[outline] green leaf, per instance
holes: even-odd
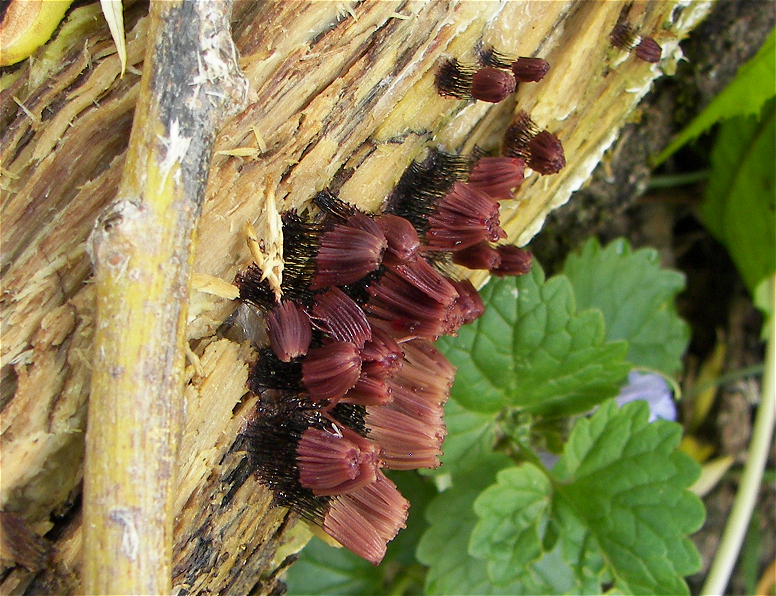
[[[451,395],[461,405],[472,412],[495,413],[508,405],[545,416],[557,416],[583,412],[616,393],[630,366],[622,360],[629,346],[624,342],[605,342],[603,317],[599,311],[591,310],[578,312],[571,286],[566,276],[556,276],[546,281],[541,267],[535,264],[530,273],[519,277],[492,281],[480,292],[486,307],[482,317],[460,330],[457,337],[440,339],[437,345],[458,369]]]
[[[422,537],[417,550],[417,559],[429,567],[426,577],[426,594],[519,594],[514,585],[500,588],[493,587],[488,580],[485,562],[471,557],[465,547],[476,521],[472,505],[475,499],[486,486],[493,482],[497,471],[509,465],[510,459],[501,454],[491,453],[473,470],[454,478],[453,486],[438,495],[428,507],[426,516],[430,526]]]
[[[676,450],[682,432],[679,424],[663,421],[648,423],[648,406],[641,402],[633,402],[620,409],[610,400],[590,418],[577,420],[561,459],[550,473],[528,464],[499,471],[496,483],[484,491],[473,506],[479,519],[470,539],[470,553],[487,563],[488,578],[498,586],[512,585],[535,577],[535,570],[546,566],[545,559],[559,548],[572,573],[574,593],[600,590],[603,577],[612,582],[614,590],[631,594],[688,594],[688,589],[682,577],[699,570],[700,557],[687,535],[700,527],[704,517],[702,501],[686,489],[699,475],[699,466],[688,456]]]
[[[754,58],[740,67],[735,78],[680,134],[657,158],[656,165],[660,164],[682,146],[710,128],[719,121],[741,115],[758,115],[764,103],[776,93],[776,79],[774,57],[776,50],[775,36],[776,30],[774,30]]]
[[[579,254],[571,254],[565,263],[564,272],[571,282],[579,309],[597,308],[603,313],[607,340],[627,340],[630,346],[626,359],[636,365],[661,371],[670,376],[682,368],[681,358],[689,342],[689,327],[677,314],[674,302],[675,296],[685,288],[684,275],[677,271],[660,268],[658,253],[653,249],[632,250],[627,241],[618,238],[603,249],[594,237],[588,241]]]
[[[476,498],[495,478],[497,471],[509,465],[510,460],[501,454],[493,453],[481,460],[477,468],[454,478],[453,486],[436,497],[427,510],[427,517],[430,524],[418,547],[418,559],[429,567],[426,577],[426,594],[502,594],[507,595],[532,594],[595,593],[599,587],[599,577],[589,570],[596,567],[596,563],[585,556],[585,541],[577,536],[568,536],[564,542],[558,540],[545,556],[527,567],[525,575],[518,580],[501,585],[494,584],[488,575],[487,562],[471,556],[463,546],[467,544],[477,519],[472,506]],[[577,571],[576,566],[582,569],[581,573]]]
[[[711,232],[728,250],[749,291],[753,293],[758,283],[773,273],[776,268],[775,200],[776,192],[774,165],[776,158],[776,100],[771,100],[765,106],[760,119],[752,117],[740,117],[726,121],[720,128],[711,157],[712,169],[707,185],[705,198],[700,210],[701,217]]]
[[[285,579],[289,594],[322,595],[343,595],[378,594],[382,593],[383,571],[343,548],[333,548],[317,538],[313,538],[302,550],[299,560],[290,567]]]
[[[498,482],[489,488],[475,501],[474,510],[480,518],[472,534],[469,545],[470,555],[487,561],[488,578],[496,586],[530,584],[542,570],[554,578],[555,590],[551,593],[599,593],[603,571],[603,562],[601,553],[590,530],[577,522],[572,505],[561,496],[553,494],[552,484],[545,471],[527,462],[519,467],[506,468],[497,475]]]
[[[480,519],[471,537],[469,549],[473,556],[488,560],[488,572],[494,583],[501,585],[518,579],[527,565],[541,557],[544,533],[546,529],[548,512],[552,504],[552,484],[543,471],[531,464],[525,464],[520,467],[512,467],[499,472],[497,484],[489,488],[476,500],[474,508]]]

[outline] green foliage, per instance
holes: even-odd
[[[691,458],[675,450],[682,436],[679,424],[662,421],[648,424],[648,408],[644,402],[629,403],[620,410],[614,402],[608,402],[589,419],[578,420],[570,436],[563,456],[551,473],[529,463],[499,471],[496,483],[484,491],[475,501],[474,508],[479,520],[471,535],[470,553],[487,562],[488,577],[494,585],[530,585],[535,565],[559,547],[569,565],[572,592],[590,592],[593,582],[600,583],[604,569],[618,591],[634,594],[686,594],[689,590],[681,577],[699,570],[700,558],[687,534],[698,529],[705,517],[700,499],[685,490],[699,474],[700,468]]]
[[[735,78],[658,157],[657,163],[661,163],[683,145],[721,122],[711,156],[711,170],[700,215],[709,230],[728,250],[749,290],[753,295],[758,285],[776,270],[775,198],[776,190],[774,167],[776,160],[776,102],[773,97],[776,93],[776,31],[774,29],[755,57],[741,67]]]
[[[721,92],[656,159],[657,165],[663,162],[680,148],[706,131],[719,121],[738,116],[759,116],[763,104],[776,93],[776,68],[774,60],[776,53],[776,31],[773,31],[755,57],[741,67],[732,83]]]
[[[771,99],[765,105],[759,119],[752,116],[740,116],[726,121],[721,125],[711,156],[712,170],[706,187],[705,198],[700,210],[701,217],[709,230],[728,250],[749,291],[753,293],[758,283],[773,273],[776,268],[776,175],[774,165],[776,161],[776,100]]]
[[[574,519],[573,512],[565,502],[552,503],[552,483],[541,469],[530,463],[519,467],[510,467],[499,472],[496,483],[487,488],[474,502],[474,510],[479,519],[470,538],[470,554],[486,561],[489,580],[496,586],[510,586],[514,593],[594,593],[599,590],[602,562],[599,553],[591,552],[590,532],[569,522]],[[538,579],[545,576],[552,581],[543,586]],[[553,569],[551,574],[542,573],[543,569]]]
[[[677,271],[660,268],[658,253],[653,249],[632,250],[624,239],[615,240],[603,249],[596,239],[592,237],[579,253],[570,255],[565,263],[564,272],[573,287],[579,309],[597,308],[603,313],[607,340],[627,340],[630,345],[626,359],[637,366],[658,370],[670,376],[681,369],[681,359],[689,339],[689,327],[677,314],[674,302],[676,296],[685,286],[684,275]]]
[[[285,581],[291,594],[326,595],[341,595],[382,594],[382,589],[384,572],[380,567],[376,567],[345,549],[335,549],[314,537],[302,551],[300,558],[288,571]]]
[[[507,278],[489,283],[481,292],[486,307],[484,315],[474,323],[460,330],[458,337],[440,339],[438,344],[458,370],[452,392],[453,398],[468,410],[495,414],[507,405],[546,416],[566,415],[586,411],[606,398],[615,395],[630,366],[623,361],[627,348],[626,342],[606,342],[603,317],[597,310],[577,311],[573,291],[566,276],[556,276],[546,281],[541,266],[535,265],[529,274],[516,278]]]
[[[497,588],[489,583],[485,562],[474,558],[467,552],[466,545],[477,520],[472,507],[474,500],[494,479],[497,471],[509,465],[511,460],[504,455],[491,452],[479,461],[477,467],[455,478],[453,487],[439,494],[429,505],[426,514],[430,527],[421,539],[417,551],[418,560],[429,567],[426,577],[426,594],[517,594],[511,587]]]
[[[376,569],[346,551],[314,542],[303,551],[299,562],[288,573],[291,594],[386,594],[417,593],[422,583],[419,574],[424,568],[426,594],[597,594],[608,584],[623,593],[687,593],[682,577],[698,568],[698,555],[685,535],[697,528],[704,514],[700,502],[684,489],[697,477],[697,465],[674,449],[679,441],[679,425],[663,422],[648,424],[645,403],[630,404],[621,409],[606,400],[616,394],[633,364],[673,372],[687,341],[686,326],[678,319],[671,301],[684,285],[681,274],[659,269],[654,251],[632,251],[624,240],[603,248],[593,241],[566,263],[566,274],[546,279],[538,264],[527,276],[491,281],[481,293],[486,306],[484,315],[453,338],[445,338],[437,344],[459,369],[446,410],[447,435],[442,468],[431,472],[446,489],[438,493],[432,479],[415,474],[391,475],[412,504],[408,527],[390,544],[385,561]],[[534,453],[538,444],[564,454],[553,470],[549,472]],[[569,418],[601,405],[592,418],[578,418],[567,440]]]

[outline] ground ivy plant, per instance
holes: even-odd
[[[547,278],[538,263],[527,276],[490,281],[481,292],[487,311],[478,321],[437,344],[459,369],[446,411],[448,431],[442,467],[423,476],[413,473],[391,475],[412,502],[407,530],[390,545],[384,564],[375,569],[343,549],[335,550],[314,539],[287,575],[291,594],[563,594],[567,593],[680,594],[689,592],[683,578],[699,569],[700,559],[688,536],[701,526],[705,515],[701,501],[687,490],[699,474],[698,464],[678,450],[682,427],[665,419],[650,423],[647,403],[638,401],[619,407],[614,400],[632,369],[647,370],[668,376],[676,373],[690,333],[672,304],[684,284],[682,274],[660,268],[655,250],[634,250],[622,239],[602,247],[593,239],[568,260],[561,274]]]
[[[776,155],[776,63],[773,56],[776,51],[776,29],[774,29],[756,55],[740,67],[734,79],[677,137],[657,158],[656,164],[660,164],[684,145],[718,125],[717,133],[709,158],[711,167],[698,215],[710,232],[726,247],[755,303],[766,315],[773,314],[773,300],[768,298],[766,286],[776,270],[776,227],[774,221],[776,210],[776,172],[773,166]]]

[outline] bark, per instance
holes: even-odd
[[[170,594],[172,586],[173,495],[178,442],[183,416],[183,379],[191,261],[195,247],[194,236],[203,201],[215,135],[228,116],[245,108],[248,85],[239,68],[230,30],[231,2],[202,0],[195,2],[155,2],[151,3],[148,46],[127,157],[116,201],[98,219],[88,245],[95,271],[96,317],[86,444],[83,501],[84,528],[83,587],[86,594]]]
[[[515,243],[524,244],[539,230],[548,212],[566,201],[586,180],[655,78],[672,70],[681,54],[677,45],[709,8],[709,4],[655,1],[631,4],[569,0],[558,2],[364,2],[242,2],[235,5],[233,33],[251,89],[251,105],[228,122],[216,140],[192,271],[228,281],[251,260],[243,232],[246,221],[258,222],[266,184],[272,185],[280,209],[302,209],[316,191],[329,186],[343,199],[368,210],[377,210],[409,163],[433,145],[450,151],[493,150],[516,109],[528,110],[537,125],[557,134],[564,144],[568,166],[554,177],[531,176],[502,211],[502,225]],[[76,7],[52,41],[19,66],[3,70],[0,112],[3,179],[2,298],[2,507],[55,544],[55,554],[42,572],[10,566],[3,577],[2,592],[71,594],[81,591],[82,526],[79,502],[88,398],[92,374],[104,375],[92,354],[97,299],[85,243],[100,214],[117,196],[133,112],[139,96],[139,70],[150,29],[144,3],[125,6],[129,71],[120,79],[120,63],[96,5]],[[182,593],[259,594],[275,591],[285,557],[297,548],[293,516],[270,506],[271,497],[249,470],[240,432],[256,398],[244,394],[251,349],[218,337],[216,331],[234,305],[204,285],[189,297],[184,427],[178,453],[174,500],[173,590]],[[522,85],[514,98],[494,106],[438,96],[433,85],[435,69],[443,56],[474,63],[477,49],[487,45],[509,54],[546,57],[553,68],[542,83]],[[609,46],[608,34],[626,6],[629,20],[663,45],[663,62],[653,67]],[[168,296],[171,302],[186,301],[184,292]]]

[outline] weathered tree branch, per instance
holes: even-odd
[[[97,307],[85,462],[83,512],[84,524],[83,587],[86,594],[169,594],[172,587],[173,508],[178,440],[183,418],[183,380],[190,272],[196,226],[205,194],[205,188],[215,135],[227,117],[243,108],[247,100],[247,82],[239,70],[229,28],[232,3],[222,0],[184,0],[180,2],[151,2],[149,42],[126,162],[117,200],[98,220],[89,245],[94,266]]]

